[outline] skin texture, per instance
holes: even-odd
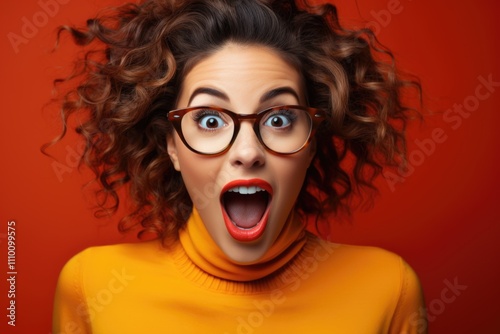
[[[304,180],[305,175],[314,155],[314,145],[310,145],[301,151],[287,156],[276,155],[266,150],[259,142],[253,130],[251,121],[243,121],[238,135],[232,147],[225,154],[218,156],[203,156],[190,151],[181,141],[176,132],[168,137],[168,152],[176,170],[181,172],[185,184],[191,198],[213,240],[232,261],[245,264],[257,263],[270,248],[282,229],[293,207]],[[300,74],[277,53],[269,48],[254,45],[246,46],[232,43],[228,43],[215,53],[199,62],[185,77],[176,108],[183,108],[191,106],[212,105],[228,109],[241,114],[252,114],[272,106],[286,104],[296,104],[305,105],[306,99]],[[228,232],[224,224],[220,202],[221,190],[228,183],[235,180],[247,180],[255,178],[262,179],[271,185],[274,193],[272,198],[268,224],[262,236],[258,239],[251,242],[242,242],[234,239]],[[291,88],[297,95],[286,92],[265,100],[261,100],[269,91],[283,87]],[[216,90],[224,95],[205,92],[194,94],[200,88],[208,88]]]

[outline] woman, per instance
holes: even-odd
[[[118,188],[125,186],[136,207],[119,225],[123,231],[142,226],[142,233],[154,232],[159,238],[141,243],[89,248],[72,258],[61,271],[55,299],[54,333],[300,333],[425,333],[422,295],[417,276],[399,256],[377,248],[331,244],[305,231],[307,218],[320,219],[345,207],[350,194],[359,186],[369,187],[384,165],[397,165],[404,155],[404,127],[410,110],[400,103],[402,89],[417,83],[400,80],[392,67],[375,60],[372,53],[378,51],[371,31],[349,31],[340,27],[333,5],[311,6],[290,1],[224,0],[206,1],[156,0],[122,7],[111,16],[88,21],[86,29],[66,28],[80,46],[97,42],[105,47],[102,52],[89,52],[75,76],[81,78],[78,87],[67,94],[62,108],[65,124],[70,115],[81,110],[88,113],[88,119],[76,129],[87,142],[82,161],[93,169],[103,188],[99,194],[112,201],[112,211],[119,206]]]

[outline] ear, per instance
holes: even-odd
[[[177,171],[180,171],[180,166],[175,141],[174,139],[175,133],[170,133],[172,134],[167,134],[167,151],[171,161],[174,167]]]

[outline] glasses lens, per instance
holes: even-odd
[[[208,154],[213,154],[223,151],[229,144],[232,138],[234,130],[234,123],[230,116],[223,112],[211,109],[196,109],[187,113],[182,119],[181,125],[183,134],[186,141],[190,147],[197,151]]]
[[[259,125],[260,133],[263,143],[270,149],[279,153],[291,153],[300,149],[307,141],[310,135],[312,127],[312,122],[311,117],[307,111],[300,109],[286,107],[273,109],[266,113],[262,118]]]

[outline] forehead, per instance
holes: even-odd
[[[303,82],[299,71],[282,57],[279,53],[267,47],[252,45],[244,45],[229,43],[216,52],[198,62],[186,75],[183,82],[179,104],[188,101],[191,94],[201,87],[208,87],[223,91],[231,100],[242,98],[248,99],[260,97],[270,90],[282,87],[291,87],[303,100]]]

